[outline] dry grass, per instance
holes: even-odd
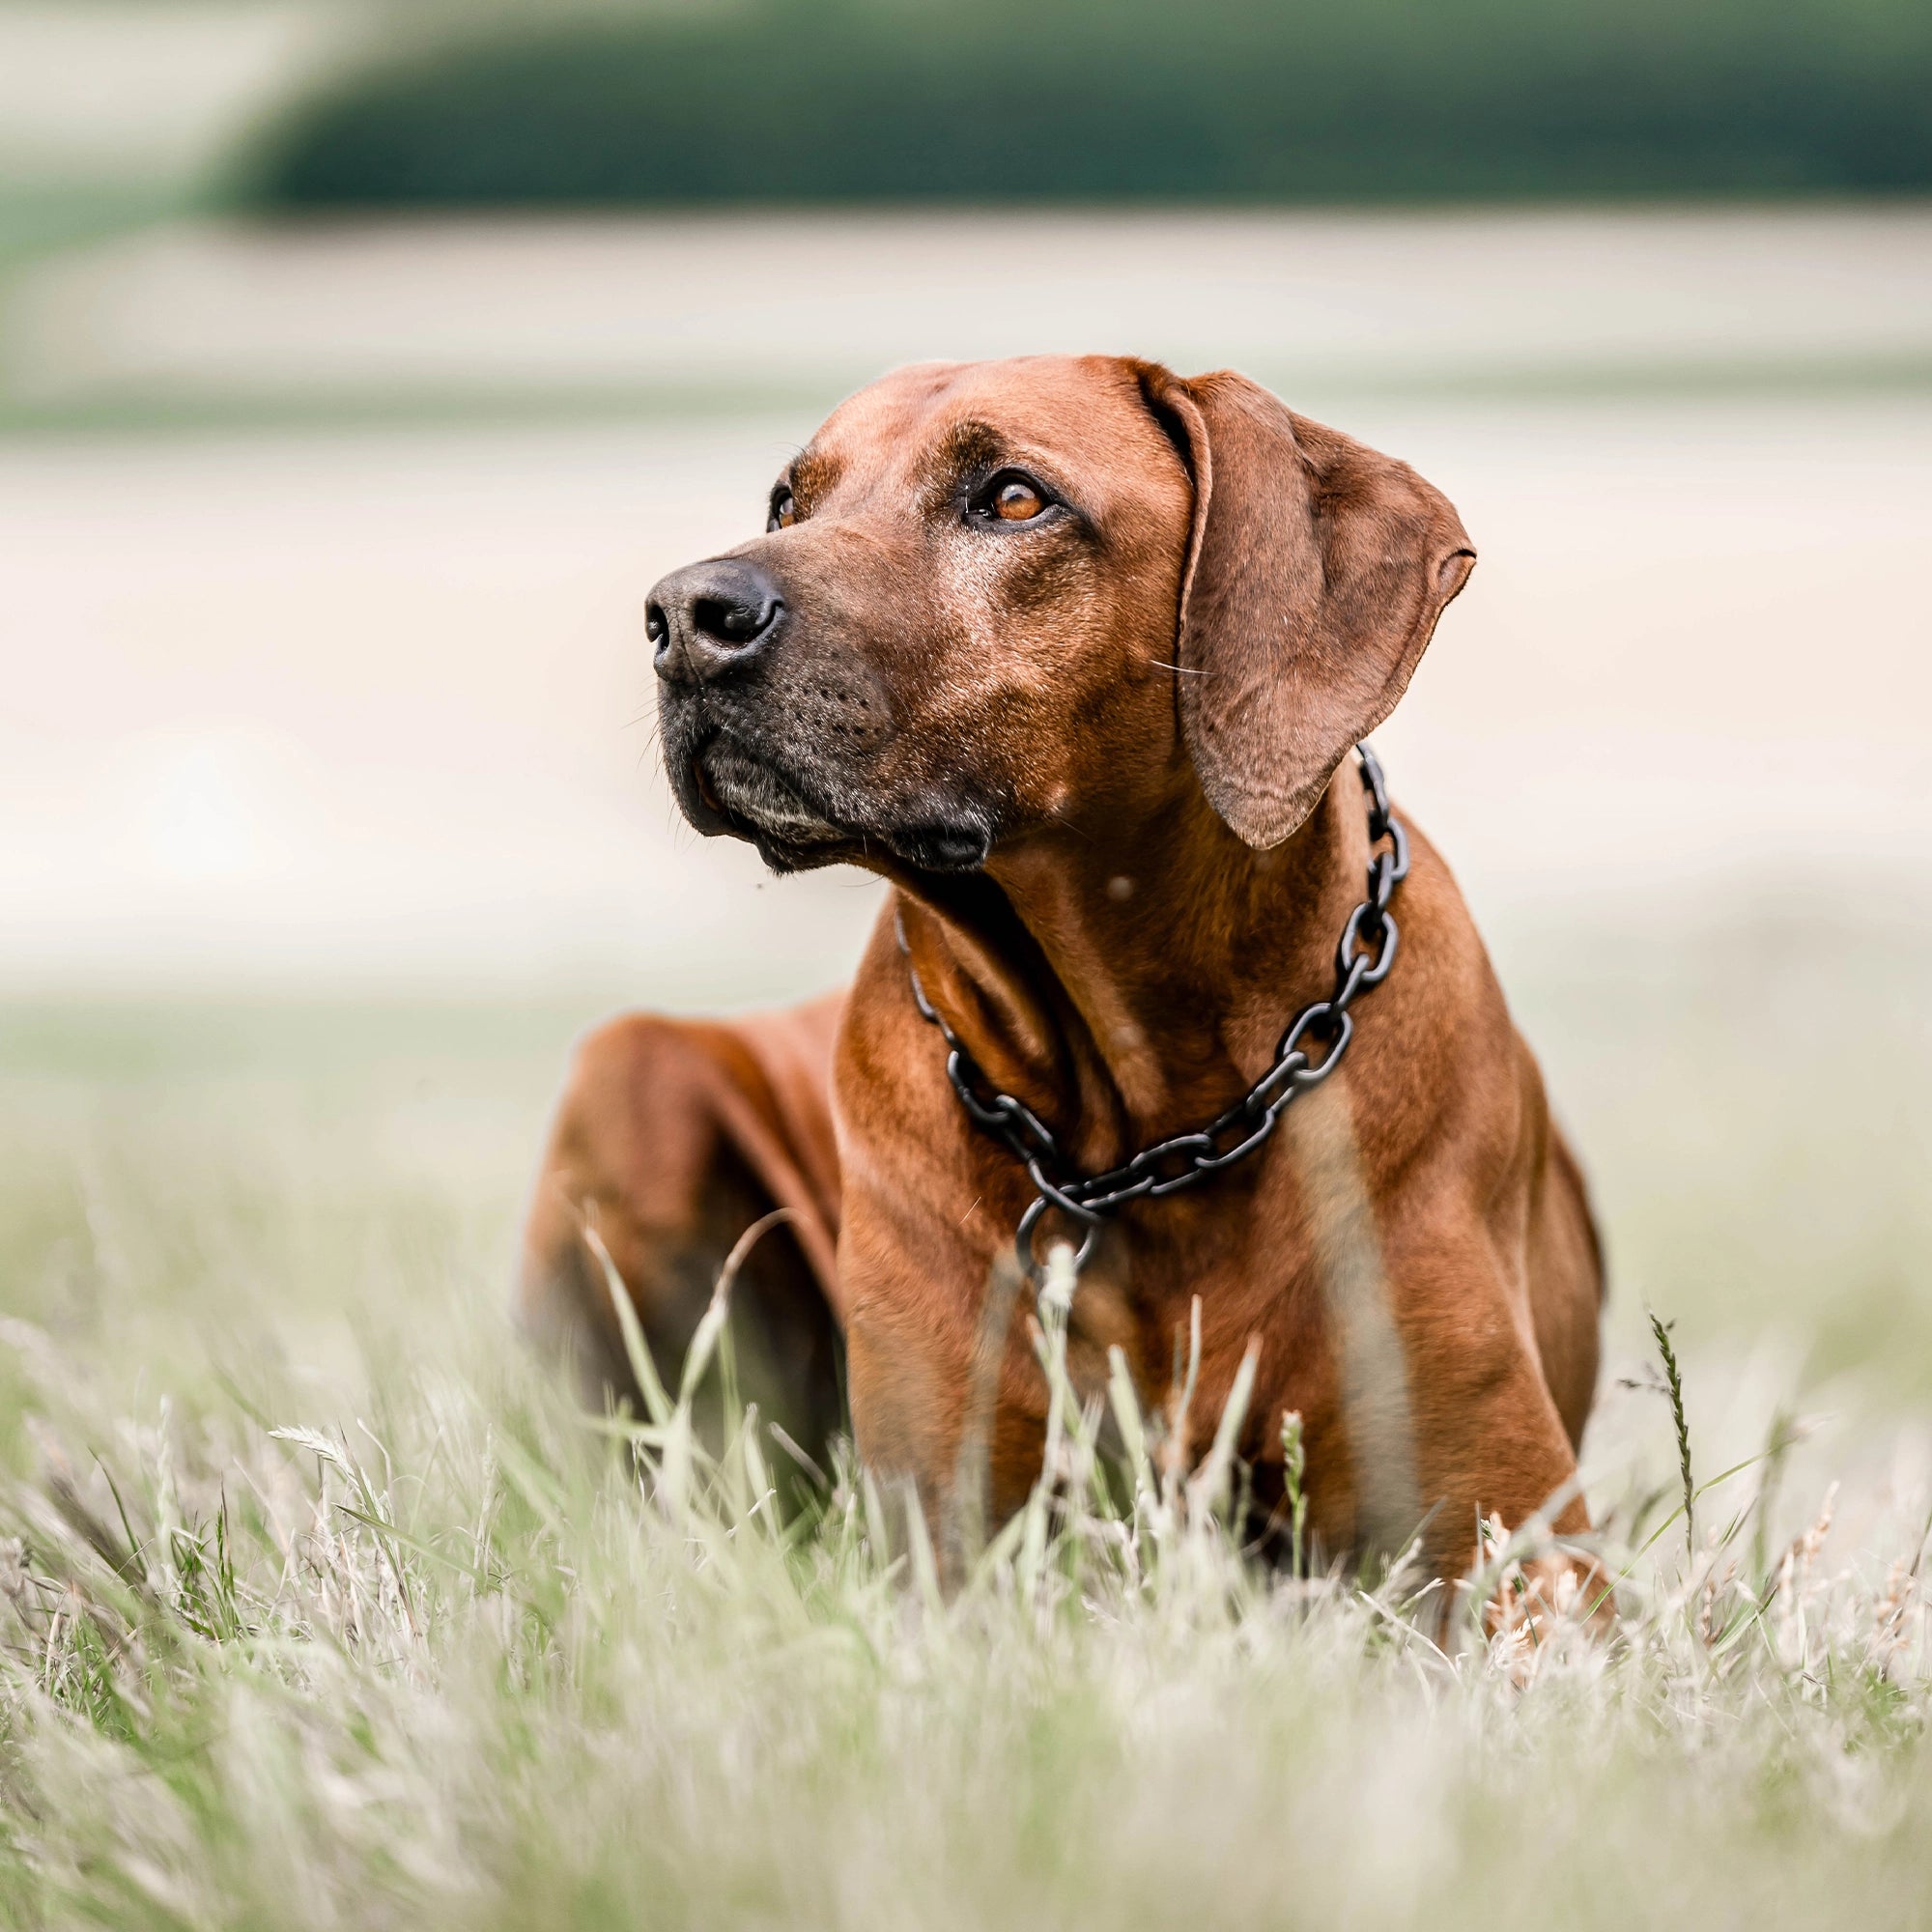
[[[649,1925],[1315,1924],[1921,1923],[1932,1889],[1932,1661],[1922,1563],[1932,1492],[1922,1440],[1872,1418],[1829,1435],[1808,1411],[1861,1409],[1686,1320],[1671,1334],[1684,1406],[1661,1362],[1623,1361],[1590,1445],[1593,1506],[1625,1584],[1615,1640],[1491,1641],[1462,1613],[1444,1645],[1405,1575],[1292,1577],[1248,1561],[1216,1514],[1239,1468],[1163,1475],[1152,1424],[1144,1460],[1097,1453],[1097,1412],[1067,1401],[1047,1482],[957,1594],[942,1597],[919,1543],[887,1533],[897,1505],[838,1468],[813,1521],[781,1525],[767,1500],[781,1452],[749,1424],[714,1458],[694,1437],[687,1394],[635,1427],[582,1416],[502,1332],[500,1253],[552,1062],[548,1020],[494,1067],[454,1036],[439,1059],[411,1021],[411,1069],[377,1105],[383,1055],[336,1029],[205,1079],[207,1052],[101,1044],[14,1051],[0,1133],[0,1923],[242,1927]],[[1687,1526],[1679,1425],[1696,1507]]]
[[[1067,1403],[1046,1480],[956,1597],[941,1597],[924,1548],[891,1555],[893,1502],[840,1467],[814,1521],[782,1526],[772,1510],[772,1457],[752,1417],[715,1461],[694,1438],[688,1394],[642,1424],[591,1423],[526,1365],[469,1345],[374,1375],[354,1410],[256,1411],[246,1396],[108,1414],[39,1330],[9,1326],[34,1394],[34,1473],[9,1486],[0,1551],[5,1913],[19,1924],[326,1925],[1169,1923],[1191,1912],[1274,1922],[1595,1924],[1690,1909],[1723,1921],[1909,1923],[1932,1882],[1923,1523],[1897,1520],[1853,1554],[1826,1553],[1832,1500],[1793,1541],[1763,1534],[1776,1458],[1701,1492],[1713,1525],[1685,1548],[1681,1503],[1632,1483],[1607,1518],[1626,1580],[1619,1634],[1605,1647],[1566,1630],[1486,1642],[1466,1616],[1438,1648],[1405,1578],[1267,1574],[1235,1549],[1212,1508],[1233,1470],[1162,1477],[1156,1452],[1111,1466],[1094,1452],[1097,1410]]]

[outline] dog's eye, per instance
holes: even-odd
[[[973,505],[974,512],[981,518],[1008,524],[1024,524],[1039,518],[1051,507],[1053,500],[1039,484],[1022,472],[1008,469],[995,475],[977,493]]]
[[[1015,479],[1003,485],[994,497],[992,506],[996,515],[1003,521],[1015,522],[1028,521],[1041,513],[1046,506],[1043,499],[1031,484]]]
[[[798,510],[792,492],[783,485],[774,491],[770,503],[767,529],[771,531],[791,527],[798,520]]]

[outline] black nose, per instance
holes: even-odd
[[[747,663],[777,632],[785,608],[774,582],[756,564],[725,557],[691,566],[666,577],[651,592],[646,611],[646,633],[655,647],[654,664],[659,676],[668,681],[708,681]]]

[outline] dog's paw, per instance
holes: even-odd
[[[1491,1663],[1520,1685],[1529,1683],[1551,1660],[1600,1645],[1615,1629],[1614,1578],[1599,1559],[1584,1551],[1554,1545],[1534,1552],[1517,1552],[1499,1519],[1492,1517],[1485,1525],[1478,1576],[1489,1585],[1482,1617]]]

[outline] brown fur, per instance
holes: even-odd
[[[847,1350],[851,1419],[867,1464],[914,1486],[942,1533],[957,1522],[984,1311],[1033,1190],[1011,1156],[970,1125],[947,1082],[941,1038],[917,1013],[893,923],[898,912],[923,985],[994,1084],[1027,1100],[1087,1172],[1215,1116],[1264,1072],[1286,1020],[1330,987],[1336,939],[1364,881],[1369,838],[1350,746],[1391,709],[1474,556],[1450,505],[1410,470],[1291,412],[1238,376],[1180,380],[1152,364],[1096,356],[903,370],[842,405],[784,477],[800,520],[731,553],[781,586],[785,617],[759,657],[714,671],[672,608],[688,586],[666,580],[666,751],[682,802],[702,829],[753,837],[780,867],[856,858],[895,889],[844,999],[726,1027],[633,1018],[593,1037],[580,1054],[546,1162],[528,1239],[523,1302],[536,1322],[610,1340],[578,1226],[589,1205],[657,1347],[674,1352],[731,1237],[773,1203],[798,1210],[797,1229],[762,1247],[754,1315],[800,1428],[829,1427],[818,1365],[834,1321]],[[1362,997],[1347,1059],[1257,1155],[1193,1191],[1130,1207],[1108,1226],[1073,1302],[1069,1360],[1078,1384],[1098,1389],[1118,1346],[1149,1408],[1165,1407],[1194,1296],[1203,1314],[1195,1429],[1212,1429],[1251,1338],[1262,1351],[1244,1443],[1264,1510],[1280,1494],[1283,1412],[1303,1416],[1314,1531],[1336,1553],[1396,1543],[1425,1520],[1428,1560],[1447,1575],[1470,1562],[1482,1514],[1517,1525],[1556,1495],[1559,1533],[1587,1527],[1569,1485],[1598,1370],[1599,1255],[1582,1185],[1447,865],[1412,827],[1413,871],[1396,898],[1401,952],[1387,982]],[[1019,1318],[998,1347],[987,1468],[994,1514],[1014,1509],[1037,1474],[1047,1392]],[[1064,497],[1065,511],[1020,531],[978,525],[965,495],[988,466],[1019,466]],[[762,772],[810,807],[772,817]],[[985,835],[983,864],[933,859]]]

